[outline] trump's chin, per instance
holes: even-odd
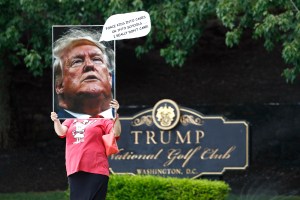
[[[100,98],[100,99],[111,96],[111,91],[108,91],[102,88],[103,87],[98,87],[97,86],[93,87],[90,87],[80,90],[77,94],[78,97],[83,98]]]

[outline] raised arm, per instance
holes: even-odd
[[[116,118],[115,120],[114,127],[114,131],[115,137],[119,137],[121,134],[121,124],[119,118]]]
[[[117,111],[119,108],[119,104],[117,100],[113,99],[110,104],[110,107],[115,109],[116,116],[114,124],[114,133],[116,137],[119,137],[121,133],[121,124],[118,116]]]
[[[68,129],[66,126],[62,125],[59,119],[58,118],[57,114],[55,112],[51,112],[51,118],[54,123],[54,129],[58,136],[65,136],[67,132],[67,128]]]

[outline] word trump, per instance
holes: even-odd
[[[134,137],[134,144],[139,144],[143,141],[145,145],[146,144],[168,144],[172,143],[177,144],[192,144],[190,143],[198,144],[200,143],[200,139],[204,138],[205,134],[202,130],[197,130],[193,131],[189,130],[190,131],[184,132],[176,131],[172,133],[172,131],[161,131],[157,132],[151,131],[131,131],[131,135],[135,136]]]

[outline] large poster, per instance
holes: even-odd
[[[103,26],[99,25],[91,26],[52,26],[52,34],[53,80],[53,110],[58,114],[58,118],[62,119],[71,118],[86,118],[95,116],[99,114],[106,118],[110,118],[114,117],[114,110],[109,105],[110,101],[115,98],[115,41],[100,41]]]

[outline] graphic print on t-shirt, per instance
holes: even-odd
[[[83,142],[84,142],[85,131],[85,127],[89,124],[87,124],[88,120],[84,120],[83,122],[79,122],[77,121],[75,125],[76,129],[73,131],[72,132],[74,139],[76,139],[76,141],[72,144],[77,144]]]

